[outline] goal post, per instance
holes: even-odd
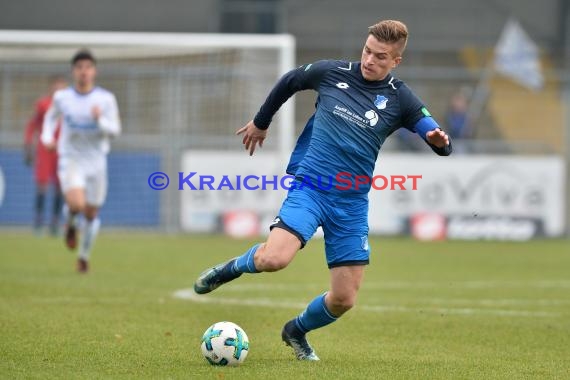
[[[115,48],[128,48],[118,52],[114,49],[115,54],[121,54],[122,58],[139,57],[155,57],[159,54],[188,54],[215,49],[238,49],[271,50],[278,50],[277,64],[276,69],[279,76],[284,74],[295,66],[295,40],[293,36],[284,34],[274,35],[244,34],[196,34],[174,33],[123,32],[53,31],[0,30],[0,63],[16,62],[21,63],[22,59],[33,61],[52,61],[69,60],[70,56],[61,54],[64,47],[68,47],[67,51],[74,51],[82,47],[88,47],[94,50]],[[286,152],[292,148],[294,131],[294,99],[290,99],[280,111],[279,128],[279,149]],[[59,48],[53,54],[49,54],[50,47]]]
[[[273,85],[281,75],[295,67],[295,39],[290,35],[204,34],[117,32],[0,30],[0,168],[5,176],[4,196],[0,195],[0,225],[22,225],[31,220],[31,172],[20,167],[18,152],[22,145],[24,128],[33,111],[34,101],[46,94],[50,76],[69,73],[69,62],[73,54],[81,48],[91,49],[98,60],[98,83],[117,95],[123,126],[123,136],[113,141],[111,161],[121,168],[113,174],[124,179],[113,190],[120,193],[121,201],[113,200],[109,194],[108,202],[135,210],[145,208],[146,190],[137,190],[131,182],[139,183],[152,167],[171,174],[180,171],[181,157],[186,150],[243,151],[240,140],[233,133],[253,117]],[[131,217],[116,214],[119,207],[109,207],[107,218],[111,224],[121,227],[140,226],[159,227],[169,231],[178,231],[180,224],[180,196],[173,191],[153,193],[161,205],[153,222],[142,210]],[[278,112],[263,150],[275,154],[283,171],[294,142],[294,99],[290,99]],[[131,176],[133,170],[138,171],[137,176]]]

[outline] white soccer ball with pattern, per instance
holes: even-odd
[[[244,330],[235,323],[225,321],[216,323],[209,327],[205,332],[202,338],[201,349],[204,356],[209,363],[213,365],[228,366],[235,366],[241,364],[245,359],[249,351],[249,340]]]

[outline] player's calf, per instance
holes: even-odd
[[[331,268],[331,288],[324,300],[329,311],[336,316],[340,316],[352,308],[356,302],[359,289],[363,278],[365,265],[356,265],[354,266],[339,266]]]

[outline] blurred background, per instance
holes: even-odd
[[[231,0],[134,0],[85,2],[62,0],[46,2],[2,0],[0,16],[0,228],[32,228],[38,221],[34,214],[34,163],[25,157],[25,135],[38,98],[45,96],[55,75],[69,79],[69,58],[81,47],[89,47],[99,59],[99,84],[117,94],[124,132],[114,143],[109,159],[109,194],[102,213],[104,227],[126,229],[149,229],[167,232],[224,232],[234,236],[249,236],[264,233],[286,194],[285,190],[247,191],[177,190],[178,172],[214,175],[281,175],[294,142],[314,108],[315,93],[304,91],[282,108],[273,125],[267,144],[257,158],[248,158],[233,132],[250,120],[279,76],[294,66],[325,58],[358,61],[368,27],[381,19],[400,19],[408,25],[410,37],[402,65],[394,72],[424,100],[433,116],[453,138],[454,155],[448,158],[435,157],[421,139],[406,131],[394,134],[385,145],[377,162],[376,174],[423,175],[416,190],[372,191],[370,217],[371,234],[413,235],[421,239],[473,239],[526,240],[538,237],[570,237],[568,175],[570,152],[570,3],[564,0],[524,1],[507,0],[369,1]],[[159,170],[170,175],[170,187],[159,192],[148,186],[149,175]],[[44,224],[48,225],[51,201],[48,196]],[[28,135],[30,145],[37,137]]]

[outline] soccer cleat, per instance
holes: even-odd
[[[295,320],[291,320],[284,325],[282,332],[282,339],[286,345],[292,347],[296,356],[298,360],[313,361],[320,361],[319,357],[315,353],[313,349],[308,342],[306,338],[306,334],[300,332],[295,325]]]
[[[88,261],[82,258],[78,258],[77,263],[77,271],[80,273],[87,273],[89,269]]]
[[[70,250],[74,250],[76,248],[77,244],[77,231],[75,226],[70,225],[66,225],[65,240],[66,245]]]
[[[229,261],[219,264],[201,273],[194,284],[194,291],[198,294],[206,294],[216,289],[220,286],[241,276],[241,273],[235,273],[232,268],[236,258]]]

